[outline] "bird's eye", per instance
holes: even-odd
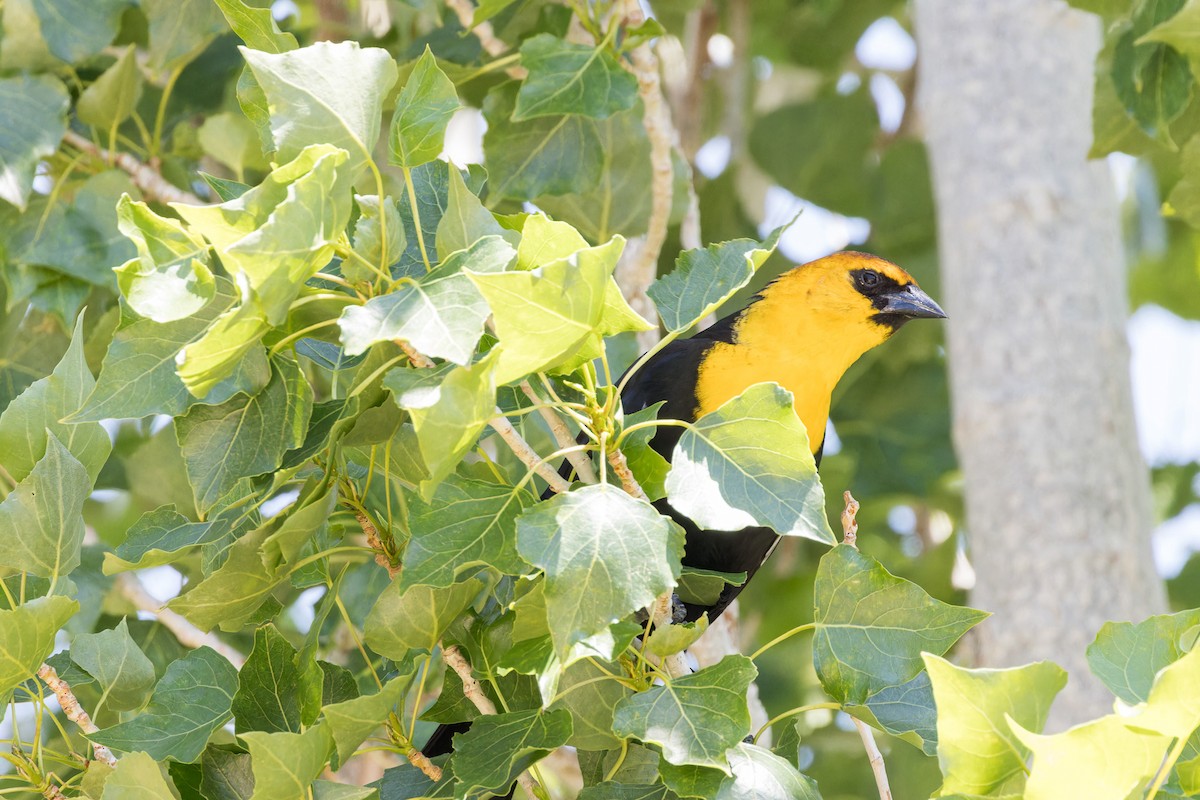
[[[866,270],[859,274],[859,282],[863,287],[870,288],[875,286],[879,283],[880,277],[875,271]]]

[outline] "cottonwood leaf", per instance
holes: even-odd
[[[409,500],[409,521],[410,537],[403,556],[404,569],[398,578],[402,589],[421,584],[439,587],[451,586],[464,571],[489,566],[505,574],[520,575],[530,568],[517,552],[516,520],[525,508],[525,494],[508,486],[452,475],[437,487],[429,503],[416,496]]]
[[[609,750],[621,747],[622,740],[613,734],[612,727],[614,709],[618,702],[633,694],[633,690],[618,680],[609,679],[616,665],[599,663],[593,659],[584,658],[564,668],[554,694],[558,696],[548,708],[567,710],[572,716],[573,732],[567,744],[582,750]]]
[[[703,528],[733,531],[749,526],[766,525],[782,535],[798,535],[828,544],[836,543],[825,513],[825,500],[805,429],[794,411],[792,394],[773,382],[754,385],[686,428],[675,447],[664,487],[672,506]]]
[[[218,625],[225,629],[238,630],[251,618],[267,599],[270,592],[288,576],[265,565],[260,551],[271,530],[269,523],[244,535],[228,548],[228,554],[221,565],[197,585],[168,604],[171,609],[181,614],[200,629],[207,631]]]
[[[128,305],[141,316],[159,323],[166,323],[194,316],[214,298],[216,284],[209,265],[208,244],[189,232],[176,220],[159,216],[144,203],[134,201],[127,195],[123,195],[117,206],[118,225],[122,233],[134,243],[139,253],[136,258],[116,268],[118,286]]]
[[[41,35],[50,51],[58,58],[70,64],[80,62],[99,54],[113,39],[118,31],[122,14],[133,0],[32,0],[32,6],[40,22]]]
[[[1033,755],[1033,765],[1021,797],[1025,800],[1061,800],[1066,797],[1086,797],[1090,800],[1122,800],[1142,794],[1161,765],[1171,741],[1169,737],[1131,730],[1120,716],[1111,715],[1074,727],[1060,734],[1045,736],[1027,730],[1010,717],[1009,724],[1016,737]]]
[[[572,730],[570,714],[565,711],[546,711],[536,709],[478,717],[467,732],[455,737],[454,774],[459,782],[455,790],[457,800],[473,800],[503,793],[522,772],[568,740]]]
[[[105,131],[109,130],[129,117],[136,108],[142,93],[142,80],[136,59],[136,47],[129,44],[112,66],[83,91],[76,106],[76,111],[81,121]]]
[[[912,680],[901,685],[887,687],[870,696],[864,705],[848,705],[843,709],[848,713],[920,748],[927,755],[937,755],[937,714],[930,680],[928,672],[923,671]]]
[[[389,131],[390,163],[409,169],[434,160],[442,151],[445,132],[451,118],[460,105],[454,85],[437,65],[436,60],[428,46],[417,61],[397,99]]]
[[[504,384],[538,371],[556,366],[573,355],[599,325],[605,305],[606,287],[624,246],[624,238],[615,237],[606,244],[578,251],[573,256],[544,265],[539,274],[527,271],[484,273],[473,271],[466,272],[490,307],[496,332],[502,344],[496,370],[496,383]]]
[[[190,393],[176,372],[176,357],[185,346],[198,339],[215,320],[230,309],[233,299],[223,278],[218,280],[218,288],[212,300],[193,316],[170,323],[159,323],[136,316],[123,309],[123,317],[102,362],[100,375],[82,407],[68,417],[67,422],[89,422],[112,418],[137,418],[155,414],[179,416],[201,400]],[[268,384],[271,371],[262,347],[249,349],[244,358],[235,365],[233,374],[213,386],[202,398],[211,405],[224,403],[238,393],[256,394]]]
[[[229,719],[232,700],[237,682],[237,671],[226,659],[207,646],[203,646],[172,662],[157,685],[146,709],[134,718],[88,735],[90,740],[124,752],[144,751],[159,762],[168,758],[185,763],[193,763],[198,759],[212,733]]]
[[[241,0],[214,0],[230,27],[243,41],[247,46],[256,50],[271,53],[279,53],[297,49],[297,40],[293,34],[281,31],[275,21],[270,9],[250,6]]]
[[[146,568],[170,563],[179,558],[182,551],[218,540],[227,534],[227,528],[213,520],[202,522],[194,522],[178,512],[172,504],[144,513],[127,532],[125,539],[113,552],[104,552],[104,572],[109,575],[124,571]]]
[[[416,350],[431,357],[443,358],[461,365],[469,365],[489,313],[488,304],[464,269],[470,269],[474,273],[501,273],[516,255],[511,246],[498,236],[487,236],[464,250],[449,255],[442,264],[427,274],[402,284],[392,292],[371,299],[361,306],[347,306],[339,321],[342,342],[348,355],[359,355],[376,342],[400,339],[410,342]]]
[[[84,503],[91,491],[92,484],[85,469],[50,431],[46,431],[46,453],[0,504],[0,567],[52,579],[64,578],[79,565],[85,529],[82,513]]]
[[[102,704],[107,708],[119,711],[133,710],[141,706],[154,687],[156,677],[153,665],[129,634],[126,620],[122,619],[115,628],[95,633],[76,635],[71,644],[70,659],[98,681],[102,691],[101,698],[97,705]]]
[[[939,655],[947,651],[965,632],[988,616],[986,612],[946,604],[928,595],[920,586],[889,574],[878,562],[848,545],[838,545],[821,558],[815,582],[815,610],[814,663],[823,687],[838,702],[861,704],[881,689],[906,683],[922,671],[922,652]]]
[[[7,698],[12,690],[35,673],[41,664],[54,649],[56,634],[79,609],[78,601],[65,597],[56,595],[33,599],[13,609],[0,610],[0,699]]]
[[[716,800],[821,800],[815,782],[800,773],[793,764],[763,748],[749,743],[741,742],[726,752],[732,775],[723,781],[716,795]]]
[[[515,122],[537,117],[576,114],[588,117],[603,118],[632,107],[638,96],[637,77],[621,67],[605,45],[596,47],[568,42],[554,35],[542,33],[527,39],[521,44],[521,63],[528,71],[518,93],[513,116]]]
[[[201,781],[200,788],[202,796],[208,800],[249,800],[254,788],[254,780],[251,763],[251,756],[244,752],[234,752],[211,744],[205,750],[201,759]]]
[[[70,423],[60,421],[82,406],[96,383],[87,365],[84,352],[82,316],[75,324],[71,344],[50,375],[33,383],[0,414],[0,451],[5,469],[10,477],[18,482],[24,480],[48,451],[48,440],[53,435],[86,470],[88,491],[111,453],[112,445],[108,433],[96,422]]]
[[[219,9],[211,0],[140,0],[140,6],[149,24],[149,55],[148,66],[155,71],[180,69],[202,52],[212,40],[225,31],[225,22]]]
[[[260,299],[248,285],[242,284],[238,304],[219,315],[198,338],[187,344],[175,357],[175,374],[194,398],[207,398],[221,384],[235,374],[239,366],[262,350],[261,340],[271,327]]]
[[[493,89],[484,100],[483,110],[488,127],[484,137],[484,148],[489,174],[489,197],[494,199],[533,200],[544,195],[562,195],[584,190],[602,178],[604,154],[594,124],[586,118],[575,115],[539,118],[526,121],[512,121],[519,86],[512,81]]]
[[[572,225],[551,219],[543,214],[533,214],[526,218],[521,228],[521,237],[517,247],[516,270],[528,271],[565,259],[588,247],[588,243]]]
[[[1124,622],[1106,622],[1099,631],[1094,642],[1087,648],[1087,659],[1092,672],[1118,697],[1127,704],[1134,705],[1148,700],[1156,676],[1161,670],[1179,659],[1190,649],[1195,649],[1196,638],[1200,631],[1200,608],[1174,614],[1153,616],[1138,623]]]
[[[449,169],[449,181],[448,205],[437,226],[436,245],[438,252],[447,254],[467,249],[486,236],[501,236],[511,245],[518,247],[522,237],[515,232],[502,227],[491,213],[482,204],[477,196],[467,187],[460,171],[456,169]]]
[[[714,311],[746,284],[774,250],[781,232],[781,228],[775,230],[763,244],[749,239],[739,239],[712,245],[705,248],[684,251],[676,260],[675,269],[649,286],[646,293],[654,302],[667,330],[673,332],[686,330]]]
[[[421,455],[430,476],[420,483],[422,497],[429,498],[436,487],[454,468],[465,454],[475,443],[495,412],[495,379],[494,374],[497,349],[470,366],[446,364],[434,369],[393,369],[384,377],[384,385],[391,390],[396,404],[407,411],[413,423]]]
[[[312,391],[295,362],[278,359],[273,362],[271,380],[263,390],[253,397],[239,395],[218,406],[194,405],[186,415],[175,420],[176,432],[198,509],[205,513],[243,477],[250,477],[273,471],[278,467],[286,451],[299,446],[303,442],[312,408]]]
[[[143,752],[134,752],[121,757],[105,780],[100,800],[176,800],[178,791],[164,768],[153,756]]]
[[[313,784],[313,800],[380,800],[377,790],[369,786],[361,786],[339,783],[332,781],[318,779]]]
[[[1132,727],[1152,731],[1180,739],[1187,739],[1200,725],[1200,692],[1196,691],[1200,683],[1200,648],[1194,647],[1191,651],[1164,668],[1157,674],[1145,705],[1138,707],[1138,714],[1123,719]]]
[[[365,695],[338,703],[325,705],[323,709],[324,723],[328,728],[335,745],[340,764],[348,761],[362,742],[384,723],[390,713],[402,702],[404,694],[410,684],[413,671],[411,667],[400,675],[392,678],[374,695]]]
[[[272,624],[255,629],[253,649],[239,672],[237,690],[234,695],[231,708],[238,734],[253,731],[277,732],[281,731],[299,733],[302,729],[302,693],[304,689],[304,677],[296,661],[296,650]]]
[[[327,763],[333,744],[327,725],[319,724],[308,729],[303,733],[279,732],[275,733],[253,732],[238,735],[248,745],[255,782],[251,800],[303,800],[308,797],[310,786],[320,776]]]
[[[673,800],[673,796],[669,789],[664,784],[628,784],[611,781],[605,781],[595,785],[585,787],[578,796],[578,800]]]
[[[1025,778],[1025,766],[1028,750],[1005,722],[1006,718],[1018,722],[1023,728],[1040,732],[1045,724],[1052,701],[1066,683],[1067,674],[1052,662],[1039,662],[1011,669],[967,669],[958,667],[934,655],[926,654],[925,659],[937,708],[937,754],[944,779],[942,794],[990,795],[1020,792]]]
[[[663,758],[671,764],[712,767],[730,775],[725,752],[740,742],[750,731],[750,719],[745,692],[758,671],[748,657],[730,654],[716,664],[689,675],[673,679],[669,684],[654,687],[621,701],[615,708],[613,731],[619,736],[636,738],[640,741],[661,746]]]
[[[378,195],[354,195],[360,214],[355,224],[353,250],[368,264],[386,267],[383,261],[385,257],[384,239],[386,235],[386,257],[389,264],[399,258],[407,246],[404,227],[395,200],[385,197],[381,208]],[[342,262],[342,275],[349,281],[354,283],[373,280],[376,276],[375,271],[353,259]]]
[[[682,531],[645,501],[635,499],[613,485],[600,484],[556,496],[527,510],[517,521],[517,545],[521,557],[545,571],[545,595],[548,619],[557,654],[564,662],[572,646],[606,630],[613,622],[652,603],[656,597],[674,586],[679,573],[682,550]]]
[[[356,42],[318,42],[307,47],[280,53],[268,53],[242,48],[242,52],[270,106],[270,127],[279,162],[290,161],[314,141],[327,143],[350,153],[344,180],[353,181],[371,160],[378,133],[382,103],[398,76],[396,64],[387,51],[379,48],[360,48]]]
[[[429,778],[418,768],[407,762],[385,770],[382,777],[371,785],[378,790],[380,800],[397,800],[401,798],[408,800],[440,800],[444,798],[453,798],[456,781],[452,769],[448,768],[447,756],[439,756],[431,760],[442,769],[442,777],[436,781]]]
[[[66,114],[70,104],[70,96],[61,82],[49,75],[37,75],[0,80],[0,106],[5,109],[6,124],[0,129],[0,197],[24,212],[31,189],[35,170],[39,161],[54,154],[67,128]]]
[[[452,621],[475,600],[484,587],[481,580],[474,578],[444,588],[414,586],[402,592],[397,582],[389,583],[369,613],[364,624],[364,640],[366,645],[379,654],[398,662],[403,661],[414,653],[431,653]]]
[[[697,621],[670,625],[654,629],[646,641],[645,650],[660,657],[668,656],[685,650],[704,634],[708,627],[708,616],[701,616]]]

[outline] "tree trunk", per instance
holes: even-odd
[[[937,201],[956,446],[965,477],[968,537],[977,579],[972,603],[995,614],[980,627],[976,644],[981,664],[1000,668],[1048,658],[1069,669],[1071,680],[1053,709],[1051,728],[1095,717],[1111,709],[1112,697],[1089,673],[1084,652],[1105,620],[1137,620],[1165,609],[1165,597],[1148,549],[1151,518],[1148,474],[1136,444],[1126,336],[1127,296],[1117,207],[1105,163],[1088,161],[1094,61],[1100,44],[1099,20],[1055,0],[915,0],[915,18],[921,58],[919,100],[931,156]]]

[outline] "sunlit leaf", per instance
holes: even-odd
[[[129,635],[126,619],[122,619],[115,628],[95,633],[77,635],[71,643],[70,659],[97,680],[102,690],[100,702],[108,708],[121,711],[136,709],[144,702],[154,687],[156,678],[153,665]]]
[[[215,292],[215,280],[209,267],[208,244],[190,233],[176,220],[159,216],[144,203],[133,201],[125,194],[117,206],[120,231],[133,242],[138,250],[138,257],[116,268],[118,285],[129,306],[141,316],[159,323],[181,320],[194,315],[213,299]]]
[[[683,251],[678,258],[674,270],[656,281],[648,288],[647,293],[654,302],[666,328],[670,331],[686,330],[714,311],[738,290],[747,284],[754,273],[774,250],[781,230],[777,229],[764,243],[742,239],[711,245],[704,249]]]
[[[1145,705],[1138,708],[1139,713],[1125,719],[1126,723],[1132,727],[1156,732],[1179,739],[1187,739],[1200,725],[1200,694],[1196,691],[1200,683],[1200,648],[1193,648],[1190,652],[1164,668],[1157,674]]]
[[[326,725],[322,724],[310,728],[303,733],[279,732],[275,733],[253,732],[238,735],[247,743],[256,786],[250,800],[306,800],[310,787],[325,767],[334,744]]]
[[[0,567],[54,579],[64,578],[79,564],[84,533],[83,505],[91,490],[91,483],[85,469],[51,432],[46,431],[46,453],[0,504]]]
[[[41,664],[54,649],[56,634],[79,609],[78,601],[57,595],[33,599],[13,609],[0,610],[0,699],[5,699],[14,688],[33,675]]]
[[[134,752],[126,755],[118,760],[115,767],[105,780],[100,800],[177,800],[177,791],[163,765],[157,762],[152,755],[142,752]]]
[[[412,676],[411,668],[406,673],[392,678],[375,694],[365,695],[338,703],[326,705],[323,709],[324,720],[334,741],[340,762],[345,763],[368,736],[378,729],[402,700]]]
[[[727,755],[732,775],[724,780],[716,796],[716,800],[821,800],[815,782],[803,775],[788,761],[759,746],[743,742],[728,750]]]
[[[436,60],[427,45],[424,53],[417,61],[397,100],[390,127],[389,142],[392,163],[409,169],[434,160],[442,151],[445,132],[450,119],[460,105],[454,85],[437,65]]]
[[[379,272],[367,265],[382,269],[387,266],[382,263],[385,256],[384,239],[386,235],[386,257],[390,263],[398,259],[407,247],[405,231],[395,201],[385,197],[381,208],[378,196],[372,195],[368,196],[356,195],[355,200],[361,214],[355,224],[353,248],[355,253],[361,257],[361,261],[352,258],[342,263],[342,275],[351,282],[373,281]]]
[[[1174,614],[1153,616],[1138,623],[1122,622],[1106,622],[1086,652],[1091,671],[1116,695],[1127,704],[1133,705],[1148,700],[1155,677],[1163,668],[1176,661],[1189,649],[1193,648],[1200,629],[1200,608]]]
[[[448,626],[479,594],[483,587],[482,582],[474,578],[445,588],[415,586],[401,593],[398,582],[391,582],[381,595],[367,617],[364,628],[364,638],[366,645],[379,654],[397,661],[402,661],[414,652],[431,652]]]
[[[467,249],[486,236],[501,236],[513,246],[522,238],[514,232],[503,228],[482,204],[477,196],[467,187],[460,170],[450,168],[448,202],[446,210],[437,226],[436,245],[439,253],[448,254]]]
[[[270,53],[280,53],[297,49],[297,40],[293,34],[280,31],[269,8],[256,7],[249,5],[241,0],[214,0],[230,26],[249,48]]]

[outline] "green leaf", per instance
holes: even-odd
[[[0,198],[24,211],[32,186],[35,169],[39,161],[54,154],[67,128],[66,114],[70,103],[69,94],[61,82],[49,75],[39,75],[0,80],[0,106],[5,109],[6,123],[0,130]]]
[[[234,752],[211,745],[205,749],[201,761],[201,794],[207,800],[248,800],[254,790],[254,780],[251,763],[252,759],[248,753]]]
[[[82,408],[67,418],[71,422],[86,422],[114,418],[136,418],[158,413],[178,417],[199,400],[189,392],[176,373],[175,357],[188,343],[196,340],[214,320],[230,308],[232,297],[219,288],[213,299],[195,316],[164,324],[126,314],[115,334],[103,361],[100,376]],[[214,386],[203,398],[208,403],[224,403],[239,392],[256,394],[268,384],[271,372],[262,347],[250,351],[236,367],[234,374]]]
[[[1025,767],[1028,751],[1006,723],[1007,718],[1038,732],[1044,727],[1052,701],[1066,683],[1067,674],[1052,662],[1039,662],[1011,669],[966,669],[958,667],[934,655],[926,654],[925,659],[937,708],[937,753],[944,780],[942,794],[990,795],[1020,792],[1025,778]]]
[[[394,61],[386,51],[378,48],[361,49],[356,42],[318,42],[310,46],[282,53],[268,53],[242,48],[243,55],[266,96],[270,109],[270,127],[279,162],[291,161],[313,142],[328,143],[349,153],[345,180],[352,182],[372,160],[371,155],[378,136],[382,102],[397,79],[398,72]]]
[[[304,440],[312,405],[312,391],[305,377],[294,362],[278,359],[273,362],[271,380],[263,390],[253,397],[239,395],[218,406],[194,405],[186,415],[175,420],[175,428],[198,509],[205,513],[243,477],[250,477],[273,471],[278,467],[286,451],[299,446]]]
[[[142,80],[136,59],[136,47],[129,44],[115,63],[82,92],[75,109],[81,121],[104,131],[108,131],[129,117],[135,109],[142,95]]]
[[[436,241],[437,252],[447,254],[467,249],[486,236],[501,236],[512,245],[520,247],[518,243],[522,238],[513,231],[503,228],[482,204],[477,196],[467,187],[460,171],[452,168],[449,172],[449,190],[447,207],[437,226]]]
[[[70,654],[71,660],[97,680],[102,688],[101,698],[97,704],[113,710],[126,711],[140,707],[154,687],[156,678],[153,665],[129,635],[126,619],[122,619],[116,628],[92,634],[78,634],[71,643]]]
[[[313,800],[380,800],[376,789],[368,786],[359,786],[318,779],[313,785]]]
[[[401,703],[412,676],[412,669],[388,681],[379,692],[338,703],[327,705],[323,708],[324,719],[334,742],[340,763],[346,763],[363,741],[382,725],[392,711]]]
[[[368,264],[383,266],[384,251],[382,234],[387,233],[387,257],[390,263],[399,258],[407,246],[405,231],[395,201],[385,196],[383,207],[384,224],[381,229],[380,199],[376,195],[364,196],[355,194],[355,200],[361,214],[355,225],[353,250]],[[377,273],[352,258],[342,262],[342,274],[348,280],[355,283],[364,281],[371,282]]]
[[[650,443],[656,433],[655,427],[646,427],[632,432],[621,440],[620,447],[634,476],[652,502],[666,497],[665,482],[671,466],[664,457],[651,447]],[[623,427],[627,429],[639,423],[656,419],[659,411],[664,403],[660,402],[625,416]]]
[[[729,750],[727,754],[732,775],[724,780],[716,796],[716,800],[821,800],[815,782],[803,775],[788,761],[761,747],[742,742]]]
[[[836,701],[861,704],[884,687],[901,685],[913,679],[923,668],[922,650],[937,656],[947,651],[965,632],[988,616],[984,611],[948,605],[929,596],[920,586],[892,575],[876,561],[847,545],[838,545],[821,558],[815,582],[815,610],[814,663],[823,687]],[[939,730],[939,743],[946,742]]]
[[[217,206],[173,205],[194,232],[202,234],[214,245],[226,269],[235,277],[244,276],[272,326],[285,322],[290,305],[299,295],[306,281],[328,262],[349,218],[349,202],[337,186],[344,178],[346,152],[327,145],[312,145],[275,170],[259,185],[235,199]]]
[[[82,509],[92,486],[85,469],[50,431],[46,431],[46,453],[0,504],[0,567],[53,579],[64,578],[80,564],[81,547],[85,531]]]
[[[469,249],[449,255],[439,267],[415,280],[406,281],[390,293],[373,298],[361,306],[347,306],[339,321],[342,342],[348,355],[363,354],[373,343],[400,339],[407,341],[418,351],[430,357],[444,358],[456,364],[465,365],[470,363],[490,312],[487,303],[464,268],[473,273],[502,273],[516,253],[500,236],[488,236],[474,243]]]
[[[389,131],[390,163],[409,169],[435,160],[442,151],[445,132],[450,119],[460,106],[454,85],[438,66],[430,48],[426,46],[424,53],[417,61],[397,100]]]
[[[464,454],[473,446],[495,412],[495,377],[496,349],[471,366],[460,367],[449,364],[433,369],[422,370],[399,368],[388,371],[383,384],[393,392],[396,404],[409,412],[417,437],[422,458],[429,472],[429,478],[421,482],[421,495],[428,498],[439,483],[451,473]]]
[[[630,109],[638,98],[637,78],[630,72],[623,69],[605,45],[596,47],[568,42],[551,34],[539,34],[525,40],[521,46],[521,64],[529,71],[519,90],[513,117],[514,122],[538,117],[573,114],[596,118],[605,118],[617,112]]]
[[[1107,622],[1101,628],[1095,640],[1087,649],[1087,659],[1092,672],[1118,697],[1128,705],[1148,701],[1156,675],[1164,668],[1181,658],[1189,648],[1193,648],[1197,633],[1200,629],[1200,608],[1174,614],[1153,616],[1138,623],[1122,622]]]
[[[336,509],[338,496],[336,486],[332,487],[322,480],[312,479],[305,487],[298,500],[289,510],[285,517],[281,515],[282,521],[266,538],[261,549],[264,563],[271,569],[278,569],[288,564],[295,565],[308,546],[318,539],[319,534],[327,530],[329,521]]]
[[[727,585],[743,586],[748,578],[746,572],[734,573],[726,573],[684,566],[680,576],[679,584],[676,589],[676,593],[683,602],[701,605],[714,605]]]
[[[1150,42],[1158,42],[1165,43],[1189,58],[1200,58],[1200,3],[1195,0],[1188,0],[1179,11],[1151,29],[1136,41],[1140,44]]]
[[[542,214],[533,214],[526,218],[521,228],[521,235],[517,250],[516,270],[528,271],[563,260],[588,247],[588,243],[574,227],[564,222],[555,221]]]
[[[1186,739],[1200,726],[1200,695],[1195,688],[1200,685],[1200,648],[1193,648],[1190,652],[1164,668],[1157,674],[1145,706],[1139,708],[1139,714],[1123,718],[1128,726],[1160,733],[1173,738]]]
[[[290,33],[281,32],[272,15],[270,8],[261,8],[248,5],[242,0],[215,0],[230,27],[243,41],[249,48],[269,53],[280,53],[296,49],[298,45],[295,36]]]
[[[1179,7],[1180,2],[1162,3],[1143,3],[1136,9],[1132,21],[1116,39],[1112,57],[1111,75],[1116,91],[1126,110],[1140,125],[1145,132],[1174,149],[1169,124],[1180,116],[1191,101],[1194,81],[1187,59],[1171,47],[1151,42],[1139,43],[1141,36]]]
[[[1200,178],[1196,177],[1200,174],[1200,136],[1193,136],[1184,146],[1180,161],[1181,177],[1172,190],[1168,198],[1169,205],[1190,225],[1196,228],[1200,223]],[[1189,260],[1185,273],[1194,280],[1196,276],[1195,262]],[[1163,282],[1162,270],[1155,270],[1155,276],[1159,283]]]
[[[378,789],[380,800],[430,800],[455,797],[453,788],[456,782],[452,770],[447,768],[446,757],[437,757],[432,761],[444,770],[441,779],[435,782],[428,777],[418,768],[406,762],[398,766],[385,770],[382,777],[372,785]]]
[[[301,715],[302,674],[296,663],[296,650],[272,624],[255,629],[253,649],[239,673],[237,690],[233,698],[231,707],[238,735],[249,731],[282,732],[298,733],[302,730]]]
[[[570,714],[565,711],[545,711],[535,709],[478,717],[467,732],[455,737],[454,773],[459,782],[454,795],[459,800],[473,800],[503,793],[522,772],[568,740],[572,731]]]
[[[429,503],[416,496],[409,501],[409,519],[410,537],[403,556],[404,567],[399,579],[402,590],[414,585],[449,586],[464,572],[487,565],[507,575],[520,575],[530,568],[517,552],[516,520],[526,505],[525,494],[507,486],[452,475],[437,488]]]
[[[37,598],[10,610],[0,610],[0,699],[7,698],[12,690],[35,673],[41,664],[54,650],[56,634],[79,609],[78,601],[58,595]]]
[[[682,553],[682,531],[646,502],[633,498],[615,486],[601,484],[558,495],[527,510],[517,521],[519,555],[546,572],[546,605],[556,652],[563,660],[574,645],[606,630],[612,622],[652,603],[656,597],[675,585]]]
[[[239,538],[228,550],[228,555],[218,569],[185,594],[170,601],[169,607],[188,618],[194,624],[205,632],[220,624],[224,629],[238,630],[254,615],[274,588],[288,577],[287,573],[270,567],[264,563],[261,551],[264,542],[272,531],[269,523]]]
[[[618,702],[633,694],[633,690],[611,676],[614,670],[621,669],[613,664],[602,664],[592,659],[585,658],[574,662],[565,668],[559,680],[555,700],[548,708],[567,710],[572,715],[573,731],[567,744],[582,750],[607,750],[621,747],[621,740],[612,733],[613,711]]]
[[[645,650],[658,656],[663,657],[684,651],[705,633],[708,627],[708,616],[702,616],[698,621],[671,625],[660,628],[655,628],[646,642]]]
[[[177,800],[177,790],[164,769],[165,765],[158,763],[153,756],[143,752],[134,752],[126,755],[118,760],[115,767],[105,780],[100,800]]]
[[[749,658],[730,654],[714,665],[693,674],[673,679],[669,684],[653,687],[620,702],[615,711],[613,730],[618,736],[632,736],[644,742],[661,746],[663,756],[669,764],[713,767],[730,775],[725,754],[726,750],[737,745],[750,730],[750,719],[745,693],[758,672]]]
[[[176,220],[159,216],[144,203],[132,201],[128,195],[123,195],[117,207],[119,229],[137,247],[138,257],[116,268],[118,286],[128,305],[141,316],[159,323],[176,321],[195,315],[211,301],[215,293],[215,281],[210,269],[207,243],[190,233]]]
[[[656,281],[647,289],[647,293],[654,302],[667,330],[673,332],[686,330],[714,311],[746,284],[774,250],[782,229],[776,229],[764,244],[748,239],[739,239],[681,253],[672,272]]]
[[[581,116],[543,117],[523,122],[513,122],[518,85],[511,81],[494,89],[485,98],[483,110],[488,127],[484,137],[484,148],[489,174],[489,197],[494,199],[533,200],[544,195],[561,195],[585,190],[602,178],[604,156],[594,123]]]
[[[851,705],[844,708],[846,712],[918,747],[927,755],[937,755],[937,714],[929,674],[923,670],[917,677],[901,685],[887,687],[870,696],[864,705]]]
[[[60,421],[79,408],[92,391],[95,381],[86,363],[84,352],[83,317],[76,322],[70,345],[51,375],[34,382],[0,414],[0,450],[4,455],[3,464],[12,480],[23,481],[34,469],[35,465],[49,451],[48,442],[50,437],[57,439],[86,470],[85,496],[110,455],[112,445],[109,436],[98,422],[66,423]]]
[[[224,657],[207,647],[201,647],[172,662],[157,685],[147,708],[135,718],[87,735],[93,741],[124,752],[144,751],[157,760],[171,759],[185,763],[193,763],[198,759],[212,733],[224,724],[230,715],[231,704],[237,681],[237,671]]]
[[[401,593],[398,582],[391,582],[379,597],[366,619],[364,627],[364,640],[366,645],[379,654],[398,662],[404,660],[415,652],[431,653],[449,625],[480,593],[484,587],[479,579],[473,578],[446,588],[415,586]]]
[[[223,112],[206,118],[197,132],[199,144],[206,154],[229,167],[237,177],[243,177],[247,169],[264,170],[270,168],[262,151],[261,138],[254,126],[243,114],[232,112]],[[212,183],[216,179],[209,176],[204,179],[220,195],[229,193],[229,183]],[[227,201],[243,194],[244,190],[231,197],[221,196],[221,201]]]
[[[612,781],[606,781],[592,786],[587,786],[579,794],[577,800],[673,800],[667,786],[660,784],[625,784]]]
[[[58,58],[68,63],[77,63],[96,55],[112,42],[118,31],[123,12],[132,4],[131,0],[33,0],[33,7],[39,19],[42,35],[50,51]]]
[[[163,71],[180,69],[202,52],[214,38],[226,30],[221,12],[211,0],[140,0],[140,6],[149,23],[149,58],[148,65],[151,70]]]
[[[829,545],[836,542],[825,513],[825,499],[804,427],[794,411],[792,394],[775,383],[756,384],[685,429],[674,450],[664,487],[672,506],[704,529],[735,531],[748,526],[767,525],[782,535],[803,536]]]
[[[578,251],[569,259],[561,259],[543,266],[540,275],[526,271],[492,273],[466,272],[490,306],[496,332],[502,344],[496,370],[497,384],[503,384],[559,364],[572,355],[596,329],[601,320],[609,278],[624,247],[624,238],[616,237],[606,244]]]
[[[251,800],[307,800],[311,785],[321,774],[327,763],[333,744],[328,728],[322,724],[310,728],[303,733],[279,732],[275,733],[255,732],[238,735],[246,742],[251,755],[255,787]]]
[[[1126,800],[1131,797],[1140,797],[1160,766],[1170,742],[1168,737],[1133,731],[1120,716],[1110,715],[1072,728],[1058,735],[1044,736],[1028,731],[1011,718],[1009,723],[1018,740],[1033,754],[1033,764],[1022,797],[1026,800],[1061,800],[1066,797],[1086,797],[1090,800]]]
[[[104,552],[104,572],[109,575],[124,571],[146,568],[171,563],[179,558],[182,551],[220,539],[227,534],[227,529],[213,521],[195,523],[175,510],[175,505],[167,505],[145,513],[130,527],[123,542],[112,552]]]
[[[200,337],[187,344],[175,359],[175,373],[191,395],[197,398],[205,398],[214,392],[216,387],[236,373],[239,365],[261,353],[260,341],[271,327],[258,297],[247,287],[242,287],[241,303],[222,313]]]

